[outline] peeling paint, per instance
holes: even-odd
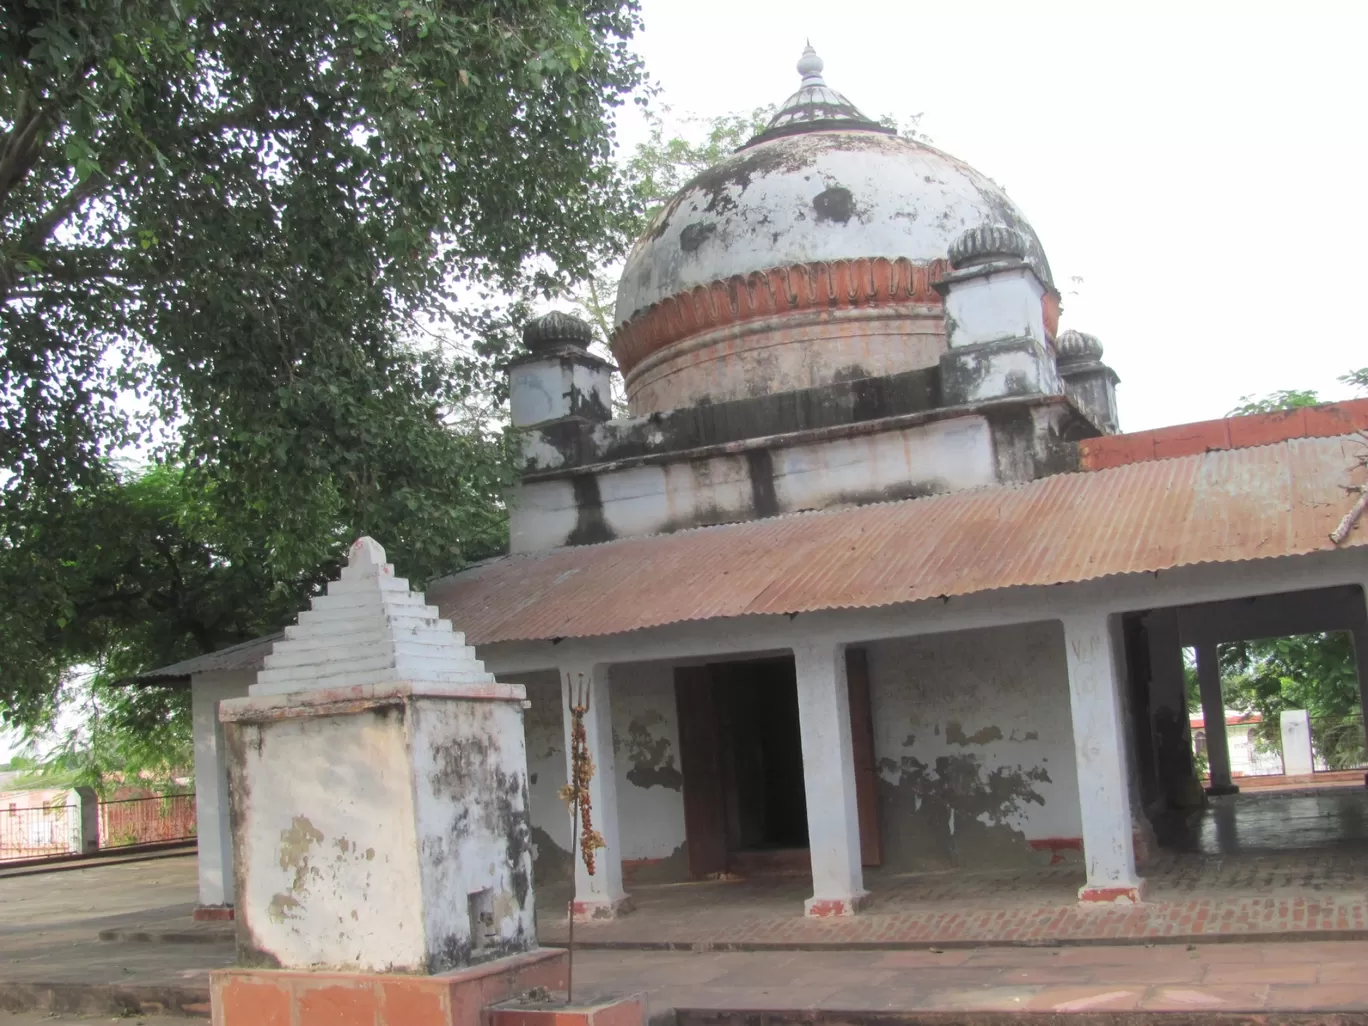
[[[653,736],[650,728],[664,722],[664,717],[659,711],[649,711],[629,721],[625,741],[623,745],[630,768],[626,773],[627,780],[641,788],[661,787],[677,791],[682,790],[683,778],[675,759],[670,738]]]
[[[960,723],[956,721],[951,721],[946,724],[945,734],[947,742],[963,746],[976,745],[983,745],[1003,738],[1003,734],[1000,728],[994,725],[983,728],[971,735],[966,735]]]

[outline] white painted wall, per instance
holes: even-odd
[[[227,756],[224,744],[223,729],[218,717],[219,703],[224,700],[245,697],[255,678],[254,670],[239,670],[196,674],[191,679],[192,720],[197,826],[198,903],[204,906],[232,905],[235,899],[232,860],[232,842],[229,814]]]
[[[528,769],[530,816],[533,834],[535,876],[537,881],[568,878],[570,844],[570,817],[566,806],[558,792],[567,782],[559,675],[554,670],[536,673],[505,677],[506,682],[522,684],[526,689],[529,706],[524,715]],[[546,850],[548,836],[555,850]]]
[[[357,690],[289,703],[267,698],[243,698],[223,705],[233,796],[240,949],[247,963],[369,972],[432,973],[535,946],[521,689],[501,686],[485,697],[413,694],[411,685],[395,684],[380,695]],[[484,894],[490,926],[472,926],[471,896]]]
[[[677,717],[673,681],[673,663],[653,662],[618,665],[611,668],[610,683],[622,860],[679,860],[678,864],[661,864],[657,871],[661,877],[683,874],[685,840]],[[547,836],[559,850],[537,853],[537,879],[565,879],[570,842],[569,815],[557,792],[566,782],[560,685],[554,671],[505,678],[525,686],[531,706],[526,714],[531,822],[539,847]]]
[[[596,397],[605,411],[611,410],[610,372],[607,366],[596,362],[589,364],[560,355],[519,363],[511,369],[509,375],[511,424],[516,427],[526,427],[573,414],[573,395],[577,393],[585,398]]]
[[[422,918],[423,898],[407,739],[401,714],[287,718],[265,724],[229,724],[228,729],[234,752],[233,780],[239,830],[236,855],[238,883],[237,920],[256,948],[288,968],[322,967],[363,971],[423,971],[427,955]]]
[[[1062,630],[1057,622],[1022,625],[880,641],[868,645],[876,755],[881,770],[880,807],[886,863],[895,869],[1008,864],[1032,858],[1026,841],[1082,836]]]
[[[993,442],[988,422],[983,417],[967,416],[885,431],[768,449],[774,472],[773,487],[780,512],[826,508],[855,501],[873,501],[890,494],[946,492],[992,484],[997,480]],[[644,536],[699,523],[749,518],[753,513],[753,494],[747,461],[740,455],[720,455],[705,459],[629,467],[596,475],[603,518],[614,537]],[[574,490],[567,479],[526,483],[515,490],[510,513],[510,545],[514,553],[564,546],[578,522]]]
[[[1047,345],[1042,303],[1044,289],[1032,270],[1025,267],[952,282],[945,298],[945,315],[948,328],[947,341],[950,349],[979,344],[1019,338],[1032,338],[1042,346]]]
[[[613,666],[610,673],[613,708],[613,723],[623,850],[622,857],[627,860],[666,859],[675,856],[682,859],[685,840],[682,777],[680,770],[678,725],[672,663],[650,662]]]

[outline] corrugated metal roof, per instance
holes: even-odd
[[[900,502],[797,515],[501,558],[431,585],[427,596],[472,644],[614,634],[679,622],[746,615],[807,612],[846,607],[867,608],[1013,587],[1047,585],[1210,562],[1229,562],[1309,553],[1334,548],[1327,537],[1355,501],[1348,488],[1364,481],[1357,458],[1366,449],[1361,439],[1298,438],[1271,445],[1135,463],[1106,470],[1055,476],[1020,486],[1000,486]],[[1366,528],[1358,528],[1345,544],[1363,545]]]
[[[164,684],[188,681],[193,674],[216,671],[259,670],[275,642],[285,637],[282,631],[268,636],[243,642],[208,654],[195,657],[131,678],[129,682],[147,684]]]

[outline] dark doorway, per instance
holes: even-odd
[[[722,776],[727,810],[728,851],[737,852],[808,847],[808,833],[795,671],[792,659],[721,664],[712,668],[717,685],[717,704]]]
[[[691,876],[702,878],[733,870],[806,870],[809,841],[795,665],[792,657],[735,661],[675,670],[685,808],[685,824]],[[881,863],[867,669],[862,650],[848,652],[852,728],[862,844],[866,866]]]

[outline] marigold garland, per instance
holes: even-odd
[[[588,784],[596,770],[588,751],[584,717],[589,712],[590,696],[581,673],[577,687],[572,688],[569,710],[571,721],[571,781],[559,791],[560,797],[569,804],[575,821],[572,830],[578,827],[580,834],[580,854],[589,875],[594,876],[596,868],[595,850],[607,847],[605,840],[592,826],[592,803]]]

